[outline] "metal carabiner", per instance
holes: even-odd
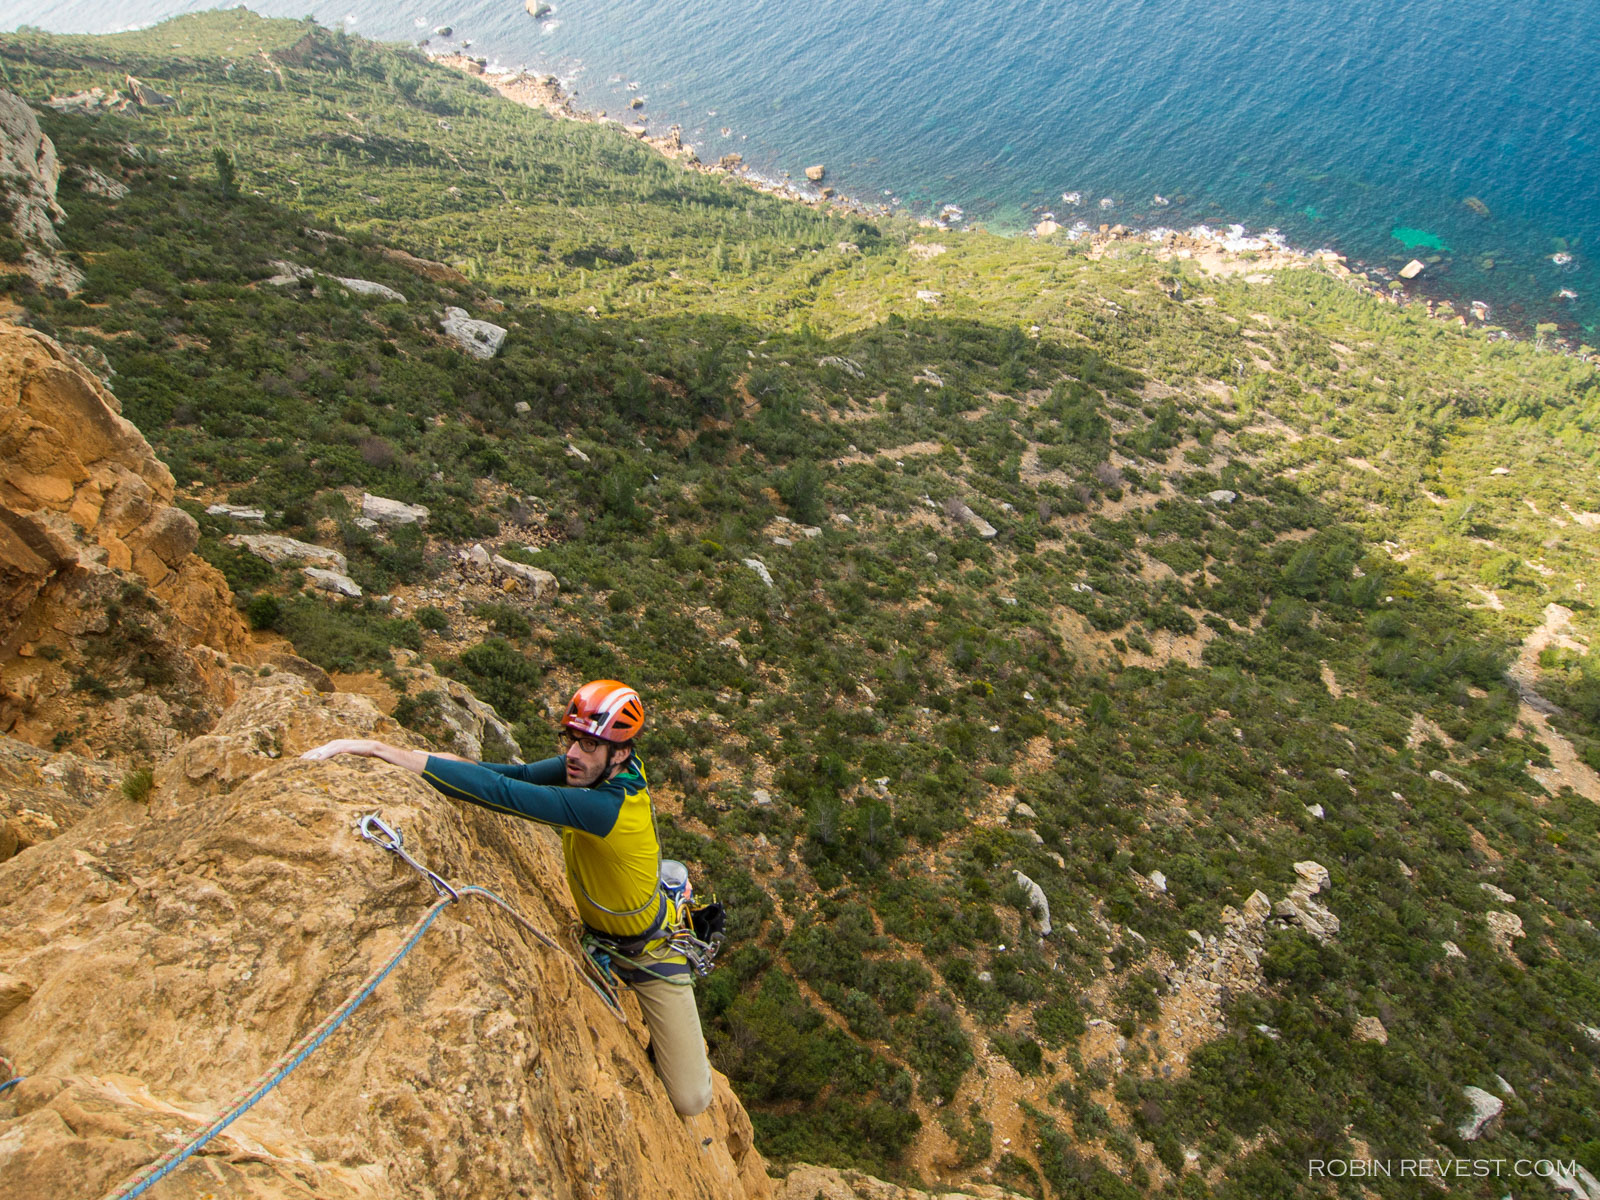
[[[398,829],[389,825],[378,812],[360,817],[357,822],[357,829],[361,836],[383,849],[393,853],[426,878],[440,895],[449,897],[453,901],[460,899],[458,892],[440,876],[415,860],[403,847],[403,835]]]

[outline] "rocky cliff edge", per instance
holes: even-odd
[[[38,746],[81,744],[105,759],[146,762],[170,748],[174,730],[194,733],[210,724],[234,695],[229,661],[251,662],[249,636],[220,574],[195,553],[199,527],[174,501],[174,479],[135,426],[122,417],[117,397],[52,339],[31,329],[0,323],[0,730]]]
[[[241,695],[210,732],[187,742],[156,771],[153,790],[138,802],[113,789],[72,828],[0,865],[0,1050],[24,1079],[0,1096],[0,1197],[100,1196],[214,1118],[396,949],[436,897],[418,874],[356,833],[357,816],[376,809],[405,833],[407,850],[451,881],[486,886],[570,949],[573,918],[552,831],[452,804],[415,777],[372,761],[300,762],[298,753],[334,736],[371,734],[402,742],[406,735],[363,697],[315,692],[294,675],[244,678]],[[616,1197],[768,1197],[772,1191],[746,1115],[720,1075],[712,1109],[689,1120],[676,1115],[647,1058],[637,1004],[624,994],[624,1025],[582,981],[571,958],[541,945],[496,908],[470,896],[448,907],[374,995],[302,1066],[202,1153],[157,1186],[159,1196],[313,1197]]]

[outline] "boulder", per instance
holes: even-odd
[[[410,505],[365,493],[362,497],[362,516],[386,526],[395,526],[413,524],[425,524],[431,512],[425,505]]]
[[[0,735],[0,860],[10,859],[15,854],[74,826],[98,805],[117,795],[124,772],[111,765],[71,754],[49,751]]]
[[[359,598],[364,594],[359,585],[342,573],[315,567],[304,567],[303,571],[315,588],[351,598]]]
[[[127,75],[125,81],[131,95],[138,105],[145,108],[172,107],[178,103],[176,98],[153,89],[135,77]]]
[[[1401,279],[1410,280],[1420,275],[1426,268],[1426,264],[1420,260],[1412,259],[1398,272]]]
[[[857,361],[843,356],[830,355],[822,357],[817,360],[817,367],[832,367],[856,380],[861,380],[865,378],[865,371]]]
[[[987,540],[995,538],[998,531],[984,519],[975,513],[966,503],[952,496],[944,503],[944,510],[950,518],[973,529],[980,538]]]
[[[0,1177],[14,1196],[100,1196],[202,1129],[393,955],[438,897],[415,871],[356,834],[356,816],[379,807],[414,856],[454,881],[487,887],[559,945],[574,919],[556,839],[545,828],[448,801],[415,777],[369,760],[300,761],[300,752],[336,736],[374,736],[408,745],[408,735],[362,696],[316,693],[294,677],[254,679],[209,734],[180,745],[142,804],[116,798],[52,840],[0,865],[0,955],[6,1051],[23,1077],[0,1105]],[[646,1053],[636,999],[623,995],[624,1025],[579,976],[570,951],[543,946],[487,901],[469,895],[445,909],[355,1014],[249,1112],[160,1186],[168,1194],[384,1200],[391,1197],[624,1195],[639,1200],[762,1200],[773,1193],[746,1114],[720,1075],[709,1111],[691,1119],[676,1115]]]
[[[504,578],[516,580],[531,589],[534,600],[542,599],[546,593],[556,593],[559,589],[559,584],[556,576],[548,571],[496,555],[492,558],[492,565]]]
[[[349,291],[358,295],[375,296],[398,303],[406,303],[406,297],[398,291],[385,285],[361,279],[340,277],[332,277]]]
[[[1357,1040],[1373,1042],[1384,1046],[1388,1039],[1387,1031],[1380,1019],[1374,1016],[1358,1016],[1353,1026],[1353,1035]]]
[[[1463,1087],[1463,1093],[1472,1107],[1472,1115],[1457,1128],[1457,1135],[1466,1141],[1475,1141],[1482,1137],[1492,1122],[1499,1116],[1503,1109],[1503,1101],[1485,1090],[1472,1086]]]
[[[259,523],[265,520],[266,514],[263,509],[217,503],[209,505],[206,510],[207,515],[218,516],[225,516],[235,520],[247,521]]]
[[[1520,917],[1513,913],[1501,911],[1491,911],[1485,914],[1485,921],[1490,942],[1507,955],[1513,954],[1515,940],[1527,936]]]
[[[386,246],[381,251],[384,257],[404,267],[415,274],[433,281],[455,287],[463,288],[470,287],[470,281],[459,271],[443,263],[414,256],[402,250]]]
[[[1227,505],[1234,503],[1238,497],[1236,492],[1224,489],[1218,489],[1207,494],[1207,500],[1214,504]]]
[[[826,172],[825,164],[817,164],[806,168],[804,173],[807,179],[814,183],[820,182],[824,179]]]
[[[744,565],[757,574],[757,575],[768,588],[774,587],[774,580],[765,564],[757,558],[747,558],[742,560]]]
[[[1031,911],[1040,922],[1040,936],[1047,936],[1052,933],[1052,929],[1048,899],[1040,886],[1029,877],[1019,870],[1015,870],[1014,874],[1017,882],[1027,896]]]
[[[496,355],[508,332],[505,328],[486,321],[472,319],[466,310],[456,307],[447,307],[440,326],[466,352],[474,358],[485,360],[491,359]]]
[[[261,534],[247,535],[236,534],[225,537],[224,543],[242,548],[273,565],[290,562],[324,566],[341,573],[348,571],[348,563],[345,555],[333,549],[297,540],[283,535]]]

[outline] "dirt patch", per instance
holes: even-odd
[[[1550,723],[1550,716],[1559,711],[1537,691],[1535,685],[1539,676],[1538,660],[1540,652],[1551,645],[1586,655],[1589,647],[1574,635],[1571,628],[1572,611],[1556,604],[1546,605],[1543,623],[1528,634],[1516,661],[1507,673],[1521,695],[1518,717],[1520,725],[1549,749],[1551,767],[1529,767],[1528,772],[1553,796],[1568,787],[1593,802],[1600,803],[1600,775],[1580,758],[1572,744]]]

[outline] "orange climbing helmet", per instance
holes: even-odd
[[[644,727],[645,715],[641,699],[634,689],[614,680],[595,680],[581,686],[571,699],[562,722],[563,728],[578,735],[598,738],[612,743],[624,743],[632,740]]]

